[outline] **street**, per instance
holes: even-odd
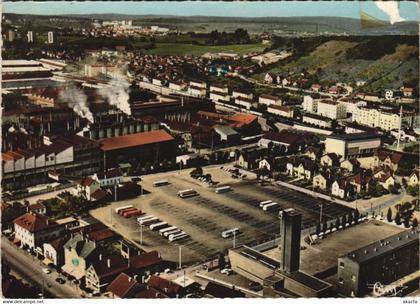
[[[2,236],[2,243],[1,247],[2,251],[2,259],[8,263],[12,269],[28,282],[35,284],[41,287],[44,285],[44,289],[57,298],[80,298],[82,293],[78,287],[73,283],[66,282],[65,284],[59,284],[55,279],[60,276],[55,270],[51,270],[51,274],[45,274],[41,269],[48,267],[35,257],[27,253],[10,243],[8,239]]]

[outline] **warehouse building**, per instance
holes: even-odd
[[[344,296],[359,297],[367,294],[372,291],[372,287],[375,283],[388,284],[392,283],[410,274],[419,270],[419,241],[420,231],[417,229],[402,232],[382,240],[373,243],[344,255],[338,259],[338,273],[339,293]]]

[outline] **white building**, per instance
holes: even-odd
[[[123,175],[120,169],[116,168],[114,168],[108,170],[104,172],[101,172],[95,175],[95,179],[100,183],[100,187],[110,187],[122,183],[123,179]]]
[[[27,213],[19,217],[14,220],[14,224],[15,238],[20,241],[22,247],[25,245],[32,249],[37,249],[38,246],[42,246],[43,243],[52,239],[56,238],[61,234],[62,228],[54,221],[45,216],[34,213]]]
[[[322,100],[318,102],[317,110],[317,114],[326,117],[330,118],[335,120],[338,119],[346,118],[346,109],[344,105],[335,101],[327,100]]]
[[[229,102],[230,100],[230,95],[226,94],[228,93],[218,92],[210,92],[210,94],[209,98],[213,101],[224,101]]]
[[[304,123],[313,125],[324,128],[331,128],[332,126],[332,119],[318,115],[310,113],[306,113],[305,115],[304,113],[302,120]]]
[[[249,110],[253,107],[257,106],[256,105],[256,104],[252,99],[241,97],[243,96],[239,96],[235,98],[235,104],[236,104]]]
[[[232,93],[232,97],[236,99],[236,98],[240,97],[245,99],[249,99],[251,100],[253,99],[253,95],[252,93],[244,92],[236,90],[235,89]]]
[[[303,108],[304,111],[312,113],[316,113],[317,112],[318,102],[319,101],[315,100],[310,96],[304,96],[304,100],[302,104]]]
[[[48,44],[50,44],[54,43],[54,33],[51,31],[49,31],[48,34]]]
[[[268,106],[273,105],[277,105],[281,106],[282,104],[282,100],[278,97],[270,95],[268,95],[262,94],[264,95],[260,95],[259,98],[258,103],[261,104]]]
[[[362,107],[367,105],[368,104],[364,101],[351,99],[342,99],[338,102],[345,106],[346,113],[349,113],[353,115],[354,111],[355,113],[359,107]]]
[[[289,118],[293,118],[294,114],[293,107],[275,105],[271,105],[267,107],[267,112],[269,113],[283,117]]]
[[[206,88],[201,87],[197,86],[192,86],[190,85],[188,89],[188,93],[191,95],[198,97],[206,97]]]
[[[340,155],[342,161],[343,160],[349,158],[358,158],[362,157],[373,156],[373,155],[381,145],[381,139],[380,135],[375,134],[363,133],[357,133],[353,134],[330,135],[326,137],[325,144],[325,154],[334,153]]]
[[[210,85],[210,92],[217,93],[219,93],[228,94],[228,88],[224,86],[218,85]]]
[[[394,130],[398,130],[401,123],[402,127],[413,127],[415,112],[403,111],[402,119],[400,119],[400,114],[398,110],[385,110],[373,108],[361,107],[354,112],[351,120],[359,124],[367,126],[374,128],[379,128],[386,131]]]
[[[207,84],[205,82],[199,81],[190,81],[189,85],[191,86],[189,87],[194,87],[206,89],[207,88]]]
[[[28,31],[27,35],[27,39],[28,43],[32,43],[34,42],[33,39],[33,33],[32,31]]]

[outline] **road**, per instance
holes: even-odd
[[[42,268],[47,267],[35,257],[25,252],[14,245],[6,238],[2,237],[1,247],[2,251],[2,259],[8,263],[12,269],[28,282],[38,285],[42,288],[43,284],[46,291],[58,298],[81,298],[82,291],[73,283],[67,282],[61,285],[54,280],[60,275],[54,270],[48,275],[42,272]]]

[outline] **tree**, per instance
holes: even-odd
[[[397,188],[393,185],[389,185],[388,190],[391,194],[398,194],[399,192]]]
[[[225,256],[222,252],[221,254],[220,252],[218,262],[218,266],[220,270],[224,269],[226,265]]]
[[[395,217],[395,223],[398,225],[402,224],[401,223],[401,217],[399,212],[398,211]]]
[[[392,222],[392,212],[391,208],[389,208],[387,214],[387,218],[388,222]]]
[[[322,231],[325,233],[326,232],[328,228],[327,226],[327,222],[324,218],[322,225]]]
[[[417,218],[414,218],[412,222],[412,227],[415,228],[418,226],[418,222]]]
[[[405,228],[409,228],[410,226],[409,218],[407,217],[405,217],[403,221],[404,226]]]

